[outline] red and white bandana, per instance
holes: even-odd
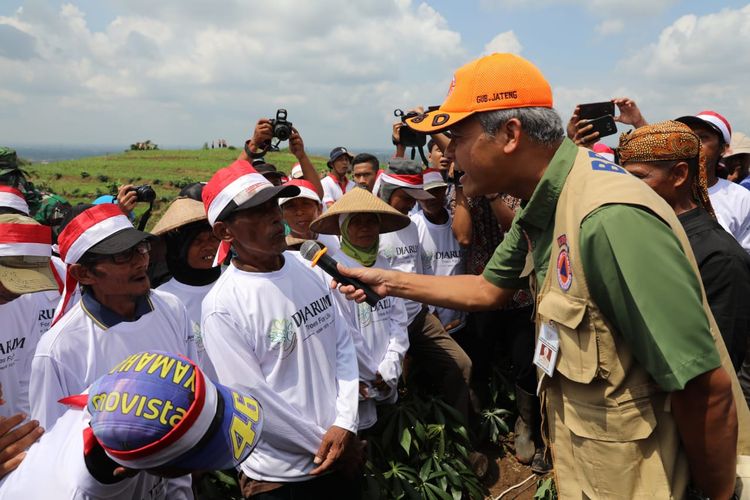
[[[423,189],[423,174],[399,174],[383,172],[378,178],[381,183],[386,183],[400,187],[416,189]]]
[[[18,189],[8,186],[0,185],[0,206],[14,209],[22,213],[27,216],[29,215],[29,208],[24,196]]]
[[[2,223],[0,226],[0,256],[22,256],[51,257],[51,227],[39,224]]]
[[[62,260],[69,266],[77,263],[88,250],[105,239],[124,229],[134,228],[129,219],[125,216],[116,204],[107,203],[91,207],[77,216],[63,229],[58,238],[59,249]],[[64,288],[62,302],[62,307],[58,308],[58,313],[54,319],[52,324],[56,323],[64,313],[77,284],[77,282],[68,270]]]
[[[238,160],[230,165],[217,171],[203,189],[202,196],[209,224],[213,226],[224,209],[233,201],[239,206],[246,202],[261,190],[274,187],[272,183],[254,169],[248,161]],[[222,240],[214,262],[214,266],[220,265],[226,258],[231,248],[231,243]]]
[[[432,168],[429,168],[423,171],[423,182],[426,190],[438,186],[445,186],[447,185],[443,178],[440,170]]]
[[[280,206],[290,200],[297,198],[306,198],[315,201],[320,204],[322,204],[321,198],[318,195],[313,185],[309,181],[302,179],[293,179],[284,184],[286,185],[297,186],[300,190],[300,192],[297,196],[285,198],[279,198],[279,204]]]

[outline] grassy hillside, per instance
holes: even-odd
[[[168,202],[172,200],[183,186],[198,181],[207,181],[216,170],[230,164],[239,154],[239,150],[223,149],[204,150],[178,150],[132,151],[111,155],[40,164],[33,164],[27,167],[33,181],[39,188],[62,195],[72,203],[89,202],[102,194],[114,194],[118,186],[124,184],[150,184],[157,193],[157,203],[149,227],[156,221]],[[265,159],[287,174],[297,159],[290,153],[283,151],[278,153],[269,153]],[[310,157],[320,172],[326,170],[326,159],[321,157]],[[139,211],[146,210],[144,205]]]
[[[216,170],[231,163],[240,153],[236,150],[222,149],[203,150],[130,151],[113,155],[86,158],[42,164],[34,164],[28,167],[33,180],[37,185],[67,197],[72,203],[88,201],[102,194],[108,194],[118,185],[126,183],[139,184],[150,184],[156,190],[159,201],[169,201],[177,194],[182,186],[197,181],[207,181]],[[288,173],[296,160],[289,152],[268,153],[266,160],[281,170]],[[312,157],[313,162],[321,171],[325,169],[325,159],[320,157]]]

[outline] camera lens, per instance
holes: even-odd
[[[154,201],[156,197],[156,194],[152,187],[148,185],[142,185],[135,188],[138,203],[139,202],[146,202],[150,203]]]
[[[288,125],[284,124],[277,124],[274,129],[273,134],[275,137],[282,141],[285,141],[289,139],[291,135],[291,129]]]

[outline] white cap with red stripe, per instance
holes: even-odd
[[[217,171],[203,189],[202,196],[207,215],[208,221],[211,226],[235,211],[255,207],[277,196],[296,196],[299,192],[299,187],[289,185],[275,186],[253,168],[249,162],[242,160],[238,160],[230,165]],[[221,264],[226,258],[231,247],[231,242],[222,241],[217,252],[214,266]]]
[[[23,194],[18,189],[8,186],[0,185],[0,207],[6,207],[11,208],[25,215],[29,216],[29,207]]]
[[[423,177],[424,189],[428,190],[440,187],[445,187],[448,185],[443,178],[441,171],[433,168],[429,168],[423,171]]]
[[[313,185],[309,181],[302,179],[293,179],[288,182],[285,185],[297,186],[300,191],[298,195],[291,197],[279,198],[279,204],[280,206],[292,199],[299,198],[304,198],[312,200],[322,205],[322,200],[318,195]]]
[[[53,275],[50,263],[51,249],[51,229],[26,216],[15,214],[0,215],[0,283],[9,291],[14,294],[22,294],[48,290],[54,290],[58,288]]]
[[[57,238],[61,258],[68,266],[78,263],[83,255],[97,245],[119,233],[124,233],[128,231],[129,238],[125,245],[131,242],[135,243],[150,236],[135,229],[129,219],[123,213],[117,205],[108,203],[94,206],[82,212],[70,221]],[[63,293],[62,305],[53,321],[53,324],[60,319],[68,307],[69,302],[77,283],[69,270],[66,274],[66,281]],[[121,251],[127,249],[122,247]]]
[[[702,122],[708,125],[718,133],[719,133],[725,144],[730,144],[732,132],[730,124],[726,118],[717,112],[709,110],[705,110],[694,116],[684,116],[674,120],[683,123],[689,126],[692,124],[699,124]]]

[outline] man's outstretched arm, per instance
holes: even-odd
[[[369,286],[381,296],[396,296],[427,304],[459,310],[469,311],[490,310],[499,308],[512,298],[515,289],[497,287],[481,276],[471,275],[437,276],[407,273],[397,271],[372,268],[348,268],[339,263],[339,269],[344,276],[355,278]],[[340,285],[339,290],[350,300],[362,303],[365,299],[364,291],[348,285]],[[339,286],[334,280],[333,287]]]

